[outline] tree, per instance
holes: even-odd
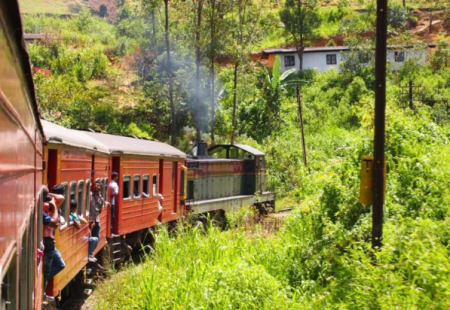
[[[430,61],[431,66],[435,72],[442,68],[446,68],[450,66],[450,45],[447,40],[440,40],[437,44],[437,48]]]
[[[256,5],[252,0],[237,0],[233,4],[234,9],[228,17],[229,30],[230,34],[229,38],[230,42],[228,51],[233,58],[234,62],[233,75],[233,101],[232,124],[232,130],[230,139],[230,143],[233,144],[235,136],[236,124],[237,99],[238,77],[238,72],[239,68],[251,50],[254,44],[260,40],[261,33],[258,27],[258,23],[263,5]]]
[[[174,102],[173,97],[173,82],[171,62],[170,51],[170,47],[169,24],[169,9],[168,4],[169,0],[164,0],[165,14],[165,40],[166,44],[167,62],[167,75],[169,86],[169,98],[172,124],[171,125],[171,145],[175,146],[177,142],[177,124],[176,111]]]
[[[268,112],[269,118],[269,127],[270,131],[278,129],[278,126],[273,124],[279,124],[281,120],[279,115],[281,102],[281,94],[285,89],[287,85],[288,78],[295,72],[295,68],[290,69],[281,74],[281,68],[280,57],[276,55],[271,74],[268,69],[262,63],[258,61],[258,65],[262,68],[262,82],[260,86],[264,93],[265,105]]]
[[[223,40],[219,40],[220,34],[225,35],[223,16],[229,9],[229,1],[225,0],[205,0],[207,5],[206,9],[207,15],[207,23],[209,27],[209,44],[207,54],[209,60],[210,70],[211,92],[211,144],[215,144],[215,111],[216,107],[215,74],[215,65],[216,57],[222,45]]]
[[[305,47],[310,46],[315,36],[315,32],[320,25],[320,20],[317,9],[317,0],[286,0],[284,6],[280,12],[280,17],[285,26],[286,33],[292,38],[299,57],[299,69],[303,70],[303,56]]]

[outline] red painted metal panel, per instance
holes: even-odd
[[[143,156],[138,156],[126,155],[121,158],[121,165],[119,173],[119,195],[117,203],[118,229],[118,234],[125,234],[156,225],[158,216],[158,199],[152,195],[152,189],[150,189],[150,197],[144,198],[142,194],[142,182],[144,174],[148,174],[151,182],[153,174],[159,174],[159,158]],[[131,178],[130,183],[130,199],[123,199],[123,177],[128,174]],[[134,197],[133,192],[133,176],[140,175],[140,181],[139,198]]]

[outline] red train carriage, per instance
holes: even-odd
[[[116,202],[116,210],[115,223],[113,223],[113,233],[120,235],[130,234],[154,226],[159,222],[163,223],[178,219],[184,212],[181,203],[182,188],[181,184],[184,173],[182,168],[185,163],[186,154],[173,147],[157,141],[87,132],[85,133],[106,145],[109,149],[112,157],[112,170],[119,173],[119,198]]]
[[[91,184],[97,178],[101,179],[103,195],[107,195],[107,188],[109,173],[110,161],[108,149],[98,141],[91,138],[80,131],[72,130],[44,121],[42,121],[46,138],[46,148],[45,155],[47,167],[43,182],[48,185],[50,189],[57,184],[62,184],[65,188],[65,200],[61,208],[61,214],[66,220],[66,225],[60,227],[56,233],[56,246],[65,261],[66,267],[50,281],[47,290],[47,294],[53,296],[59,295],[61,291],[78,273],[87,263],[89,227],[85,223],[79,231],[73,226],[73,222],[69,222],[70,200],[74,199],[78,204],[78,214],[87,219],[89,215],[89,208]],[[109,207],[101,212],[101,229],[99,243],[94,254],[98,252],[105,244],[108,229]]]
[[[42,167],[42,129],[40,125],[29,58],[24,46],[22,27],[18,5],[16,1],[0,1],[0,198],[0,273],[1,277],[0,304],[0,309],[29,309],[38,308],[41,302],[42,282],[41,261],[36,254],[42,235],[42,219],[40,194]]]

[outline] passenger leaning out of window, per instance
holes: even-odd
[[[96,238],[100,239],[100,215],[104,207],[110,203],[105,201],[101,194],[102,185],[100,181],[96,180],[93,186],[93,189],[90,196],[90,223],[91,233],[92,237],[96,237]]]
[[[72,199],[70,202],[70,215],[69,219],[71,223],[72,221],[74,226],[78,231],[80,229],[82,224],[87,224],[87,222],[83,217],[78,215],[77,213],[78,205],[76,201]],[[88,254],[88,258],[89,262],[95,262],[97,261],[95,257],[93,256],[93,252],[95,249],[98,243],[99,238],[91,236],[91,233],[89,229],[89,235],[87,238],[89,243]]]
[[[47,287],[48,281],[65,268],[65,264],[60,253],[55,246],[55,236],[54,232],[56,227],[61,224],[64,225],[64,219],[59,214],[59,209],[65,199],[64,194],[65,188],[61,185],[55,185],[53,188],[53,193],[49,193],[48,188],[44,186],[42,189],[44,201],[43,208],[43,212],[47,213],[51,218],[51,222],[55,225],[45,225],[43,229],[44,257],[43,273],[44,277],[44,300],[49,301],[54,301],[54,296],[47,296],[45,293]]]

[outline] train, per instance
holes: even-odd
[[[247,145],[217,145],[207,148],[206,143],[199,142],[194,155],[188,155],[174,147],[160,141],[100,133],[89,130],[78,130],[65,128],[41,118],[33,81],[32,68],[25,44],[18,1],[0,1],[0,185],[0,272],[1,278],[0,309],[42,309],[44,291],[43,284],[42,256],[43,224],[43,184],[50,188],[59,183],[65,188],[65,199],[60,209],[61,216],[67,221],[56,229],[55,243],[65,262],[65,268],[50,280],[45,293],[50,296],[64,297],[81,288],[90,264],[87,257],[89,228],[87,224],[77,230],[69,219],[69,201],[76,200],[78,207],[77,213],[88,220],[91,188],[94,182],[100,181],[102,196],[109,200],[108,186],[113,171],[118,173],[119,196],[116,202],[115,216],[111,218],[111,209],[108,205],[100,214],[100,235],[99,242],[93,254],[100,260],[96,265],[122,261],[131,250],[142,243],[149,231],[161,224],[173,223],[185,217],[187,213],[199,214],[229,211],[242,205],[254,205],[263,211],[274,207],[275,201],[274,193],[266,189],[265,154]]]

